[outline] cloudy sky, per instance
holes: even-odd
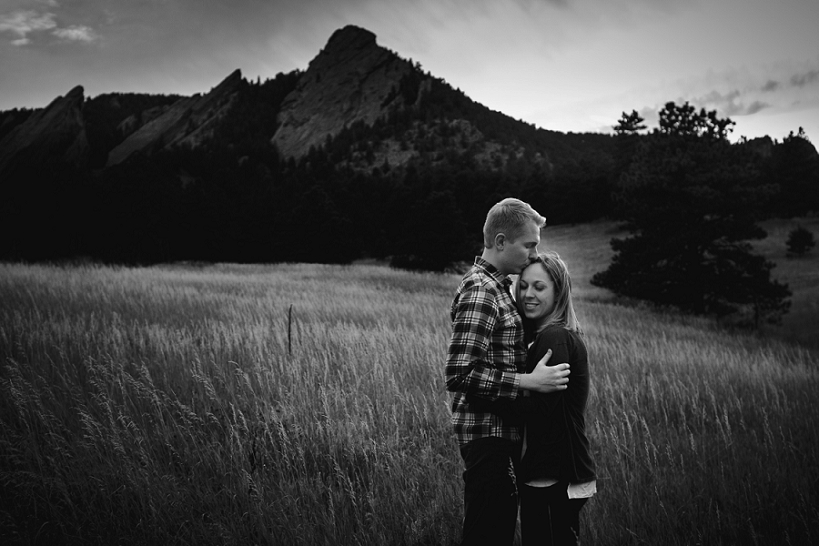
[[[609,131],[623,112],[637,110],[656,125],[656,113],[666,101],[689,102],[736,121],[733,138],[768,135],[780,140],[802,125],[815,145],[819,138],[819,0],[0,0],[0,111],[16,107],[41,107],[80,84],[90,98],[106,92],[193,93],[207,91],[238,67],[247,79],[275,77],[276,73],[306,68],[335,30],[351,23],[376,33],[378,43],[415,62],[484,105],[540,127],[567,132]]]

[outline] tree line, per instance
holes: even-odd
[[[792,134],[764,154],[749,144],[732,145],[727,139],[733,121],[719,118],[715,111],[696,110],[692,105],[668,102],[659,114],[659,128],[647,135],[639,135],[644,120],[634,111],[623,116],[615,128],[620,145],[622,171],[612,186],[612,217],[623,222],[629,236],[611,240],[615,254],[608,268],[592,277],[592,283],[612,290],[617,294],[670,306],[698,314],[737,317],[737,322],[758,326],[762,321],[778,322],[789,307],[790,289],[770,276],[775,264],[754,253],[750,242],[767,236],[758,222],[773,216],[799,216],[819,209],[819,157],[803,133]]]
[[[542,130],[487,109],[432,76],[411,72],[396,89],[413,106],[393,111],[370,126],[355,123],[299,159],[281,157],[270,143],[281,102],[297,83],[298,71],[261,82],[244,82],[235,104],[209,141],[194,149],[159,150],[103,170],[108,152],[124,140],[123,121],[140,119],[146,111],[168,107],[179,97],[113,94],[86,100],[83,111],[90,152],[87,170],[45,159],[15,170],[2,184],[3,207],[0,258],[30,260],[88,259],[124,263],[150,263],[171,260],[282,262],[287,261],[347,262],[362,257],[384,258],[405,267],[440,270],[479,251],[481,225],[488,206],[508,195],[519,195],[554,212],[549,221],[583,221],[599,217],[605,209],[606,191],[601,191],[607,163],[587,159],[594,155],[607,158],[615,140],[610,135],[570,135]],[[406,164],[392,165],[387,161],[363,168],[351,159],[357,154],[366,158],[390,140],[399,141],[418,154]],[[491,170],[474,158],[479,144],[467,140],[463,129],[447,121],[465,118],[482,133],[482,141],[498,142],[503,156]],[[0,114],[9,126],[24,121],[26,113]],[[444,244],[429,244],[439,231],[448,234]],[[424,93],[419,82],[430,81]]]
[[[545,214],[550,224],[577,223],[603,218],[622,220],[632,235],[614,243],[615,261],[594,281],[621,294],[680,306],[694,312],[723,313],[750,305],[758,316],[781,313],[786,292],[770,280],[770,265],[751,256],[746,242],[764,235],[757,222],[771,216],[793,217],[819,210],[819,159],[807,136],[800,132],[777,142],[766,139],[730,143],[727,138],[732,122],[689,105],[666,104],[658,129],[648,133],[636,111],[622,116],[613,135],[562,133],[544,130],[489,110],[437,79],[411,72],[394,90],[413,106],[392,111],[371,126],[355,123],[299,159],[280,157],[270,142],[282,100],[296,86],[298,72],[261,82],[244,82],[236,104],[209,141],[198,147],[158,151],[101,171],[107,152],[124,138],[118,127],[126,117],[174,102],[175,97],[107,96],[88,100],[83,110],[93,159],[86,170],[46,161],[20,169],[0,187],[3,199],[0,258],[8,260],[86,260],[147,264],[167,261],[306,262],[346,263],[359,258],[382,258],[399,267],[438,271],[472,259],[480,250],[480,233],[487,209],[501,198],[514,194]],[[454,121],[463,118],[500,151],[493,165],[478,160],[476,140]],[[373,159],[391,140],[418,152],[409,162],[398,165]],[[709,293],[693,294],[691,284],[714,287]],[[423,78],[431,83],[422,93]]]

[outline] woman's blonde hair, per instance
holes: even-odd
[[[554,283],[555,301],[554,308],[542,323],[532,325],[535,334],[552,325],[561,326],[571,331],[583,333],[574,309],[571,294],[571,278],[567,266],[557,253],[552,251],[540,252],[527,268],[539,265],[544,269]],[[516,289],[516,297],[519,308],[523,305],[519,279]]]

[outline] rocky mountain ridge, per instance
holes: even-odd
[[[0,140],[0,173],[12,167],[15,160],[23,160],[27,163],[38,162],[48,158],[55,158],[60,161],[81,167],[86,164],[89,147],[82,112],[82,107],[84,100],[84,90],[82,86],[76,86],[64,96],[57,97],[48,106],[33,113],[21,124],[16,126]]]
[[[124,141],[110,152],[106,166],[112,166],[121,163],[133,154],[150,150],[162,149],[169,150],[179,146],[196,147],[212,136],[216,125],[228,115],[239,90],[242,80],[241,71],[237,69],[208,93],[204,95],[181,99],[159,113],[149,113],[143,125],[130,134]],[[124,131],[137,122],[132,115],[119,126]]]
[[[374,33],[355,26],[347,26],[336,31],[304,72],[295,71],[296,84],[279,102],[259,104],[247,89],[251,86],[237,69],[207,93],[181,98],[170,104],[150,105],[139,111],[117,119],[118,101],[113,98],[106,107],[117,122],[111,130],[120,136],[110,144],[93,143],[90,153],[84,126],[99,123],[88,118],[81,87],[54,101],[4,137],[0,146],[0,168],[33,155],[44,154],[53,159],[59,157],[79,168],[87,166],[89,153],[95,157],[96,168],[108,168],[124,164],[131,159],[180,148],[195,149],[210,142],[222,126],[232,124],[236,102],[254,103],[249,107],[273,109],[277,115],[262,130],[282,160],[302,160],[311,149],[319,149],[354,127],[358,138],[362,127],[371,128],[380,123],[403,124],[401,129],[377,138],[370,136],[363,142],[350,142],[341,161],[352,168],[369,172],[377,165],[403,166],[436,149],[468,155],[488,169],[500,168],[526,151],[514,134],[494,138],[479,127],[473,116],[493,116],[520,125],[510,133],[535,130],[500,113],[485,111],[461,111],[448,105],[434,114],[420,114],[423,104],[438,101],[433,95],[450,94],[447,100],[460,104],[472,104],[468,98],[395,53],[378,45]],[[529,154],[534,161],[548,164],[548,151],[541,146]]]
[[[327,137],[333,137],[342,129],[360,120],[369,126],[390,110],[408,106],[403,96],[391,94],[400,84],[402,78],[414,69],[412,64],[376,44],[376,36],[371,32],[352,26],[348,26],[335,32],[320,53],[312,60],[293,91],[284,99],[279,116],[280,126],[271,140],[283,157],[302,157],[313,147],[321,146]]]
[[[238,69],[206,93],[191,96],[109,93],[86,99],[79,89],[42,110],[0,112],[0,132],[4,159],[0,176],[0,259],[47,259],[80,256],[113,261],[197,260],[240,261],[345,261],[361,257],[391,257],[402,267],[439,268],[473,253],[471,233],[479,233],[487,207],[504,195],[517,195],[537,206],[543,201],[543,188],[549,185],[550,220],[596,218],[605,206],[604,187],[610,175],[611,136],[566,134],[547,131],[486,108],[410,61],[378,45],[373,33],[351,25],[336,32],[306,69],[248,82]],[[19,230],[21,225],[40,226],[40,231]],[[584,163],[583,155],[593,148],[597,153]],[[345,244],[325,244],[331,236]]]
[[[610,215],[618,206],[611,198],[613,189],[651,135],[629,135],[625,139],[605,134],[552,132],[492,111],[415,64],[378,45],[372,32],[353,26],[337,30],[306,69],[248,82],[237,69],[206,93],[189,96],[110,93],[87,99],[79,86],[43,109],[0,112],[0,259],[49,260],[82,258],[141,263],[181,260],[260,262],[296,261],[344,262],[361,258],[383,258],[400,267],[439,269],[474,256],[487,208],[503,197],[515,194],[546,214],[550,224],[587,222]],[[807,140],[795,137],[792,142],[750,147],[759,159],[747,159],[782,189],[776,208],[788,212],[816,209],[805,197],[814,186],[817,152]]]

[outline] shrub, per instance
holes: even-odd
[[[810,251],[816,245],[813,233],[800,225],[799,225],[790,232],[786,243],[788,255],[794,257],[802,256]]]

